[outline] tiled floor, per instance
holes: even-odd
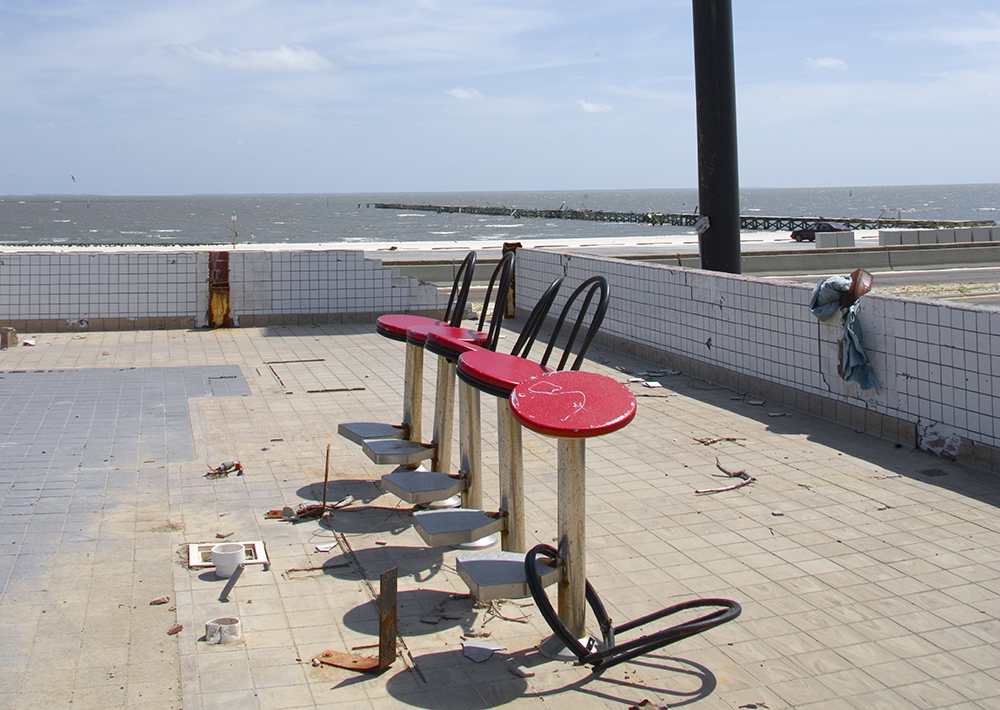
[[[360,326],[41,335],[36,346],[0,352],[0,707],[287,708],[312,707],[465,709],[509,705],[553,708],[702,707],[804,708],[809,710],[1000,707],[1000,538],[998,479],[769,404],[754,407],[740,394],[682,376],[661,378],[666,389],[635,388],[640,412],[628,428],[588,443],[588,575],[617,622],[692,597],[728,596],[744,605],[737,621],[594,676],[587,669],[543,660],[533,648],[549,632],[529,599],[483,608],[451,595],[466,592],[454,569],[455,550],[425,548],[413,528],[407,505],[379,491],[381,469],[335,432],[340,421],[399,419],[403,348]],[[309,663],[324,649],[371,654],[379,619],[373,600],[381,571],[398,566],[400,658],[378,678]],[[264,540],[271,565],[249,565],[226,604],[218,600],[223,581],[186,565],[186,543],[214,541],[232,532],[228,540]],[[524,433],[529,539],[549,543],[555,532],[555,443]],[[326,447],[330,449],[330,501],[352,494],[358,502],[334,515],[332,528],[263,519],[267,510],[321,499]],[[483,397],[487,506],[496,509],[495,404]],[[244,628],[242,643],[212,647],[201,640],[206,620],[239,616]],[[482,631],[506,649],[479,665],[461,655],[462,635]],[[588,368],[618,377],[651,367],[596,348]],[[754,484],[724,493],[697,496],[694,490],[726,485],[717,466],[754,474]],[[234,458],[244,463],[246,475],[206,480],[207,468]],[[425,395],[432,397],[434,362],[427,357]],[[527,679],[511,672],[517,665],[534,671]],[[321,543],[336,543],[328,554],[315,551]]]

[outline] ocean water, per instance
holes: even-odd
[[[152,196],[0,196],[0,245],[204,245],[232,243],[234,227],[239,244],[315,243],[353,245],[376,242],[480,241],[643,236],[653,234],[694,234],[690,228],[559,220],[499,218],[476,215],[377,209],[371,203],[497,206],[513,208],[586,208],[603,211],[697,213],[697,189],[463,193]],[[1000,220],[1000,184],[823,188],[754,188],[741,190],[741,215],[794,216],[825,218],[878,216],[944,220]]]

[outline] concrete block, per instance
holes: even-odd
[[[938,243],[938,230],[918,230],[918,237],[917,244],[934,244]]]
[[[970,235],[969,241],[976,242],[986,242],[991,241],[991,228],[987,227],[977,227],[969,229]]]
[[[900,244],[905,245],[914,245],[919,243],[919,234],[918,230],[900,230]]]
[[[855,244],[853,231],[849,232],[817,232],[815,244],[817,248],[831,248],[854,247]]]
[[[900,230],[879,230],[879,246],[901,245],[902,234]]]
[[[954,243],[957,241],[956,234],[956,230],[952,229],[940,229],[934,230],[937,234],[936,235],[937,243]]]
[[[826,233],[816,232],[816,248],[853,248],[855,245],[854,231],[848,231],[846,232],[830,232]]]

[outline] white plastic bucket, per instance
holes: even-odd
[[[215,573],[218,578],[230,578],[235,571],[238,565],[245,563],[246,553],[245,546],[241,543],[220,543],[212,547],[211,552],[212,562],[215,568]]]
[[[206,642],[210,644],[224,644],[236,642],[241,639],[241,623],[239,619],[234,617],[224,617],[211,620],[206,623]]]

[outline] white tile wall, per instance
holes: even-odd
[[[86,252],[70,254],[43,252],[0,253],[0,320],[73,319],[193,316],[203,325],[208,305],[208,252],[131,251],[118,253]],[[448,298],[439,294],[435,286],[410,277],[401,277],[396,269],[384,268],[380,260],[366,259],[361,251],[333,250],[317,251],[261,252],[238,251],[230,253],[230,305],[233,316],[244,314],[371,313],[414,310],[444,309]]]
[[[194,310],[199,284],[197,273],[207,273],[207,259],[200,253],[144,253],[129,252],[65,254],[45,253],[0,253],[0,319],[64,319],[166,317],[190,315]]]
[[[420,283],[416,278],[401,277],[396,269],[383,267],[380,260],[366,259],[363,252],[342,250],[258,252],[237,252],[230,255],[231,305],[234,315],[250,314],[369,313],[444,308],[446,301],[433,285]]]
[[[1000,313],[925,300],[867,295],[858,307],[863,344],[880,388],[863,392],[858,384],[843,380],[837,372],[841,326],[839,316],[831,322],[818,322],[808,309],[811,287],[774,283],[750,277],[524,249],[518,253],[517,307],[529,310],[555,275],[566,274],[564,296],[584,278],[603,273],[611,284],[612,302],[601,332],[654,348],[862,407],[910,422],[947,424],[974,442],[1000,447],[1000,428],[995,425],[1000,412],[1000,365]],[[712,337],[711,349],[704,343]]]
[[[974,442],[1000,447],[1000,382],[1000,313],[937,302],[867,295],[859,308],[863,342],[880,389],[866,392],[837,375],[840,322],[819,323],[808,310],[810,287],[773,283],[750,277],[535,250],[521,250],[518,255],[517,307],[528,310],[557,275],[567,276],[556,310],[578,283],[592,275],[605,274],[612,287],[612,301],[602,331],[623,339],[866,408],[910,422],[947,424]],[[0,253],[0,320],[119,318],[194,316],[203,320],[207,307],[207,252],[129,252],[117,253]],[[435,287],[398,274],[359,252],[334,250],[295,252],[232,252],[230,264],[232,314],[389,312],[444,307],[446,300]]]

